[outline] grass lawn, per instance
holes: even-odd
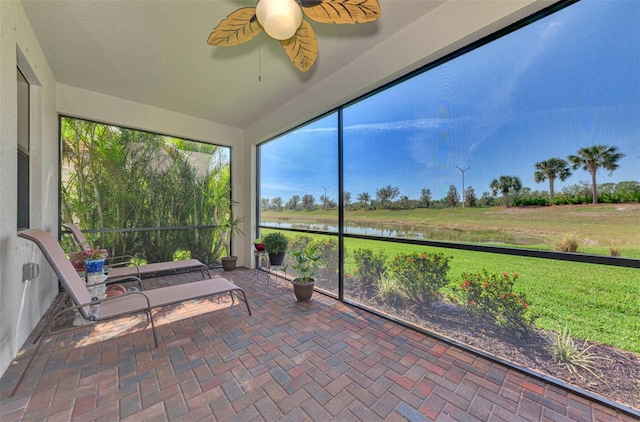
[[[484,266],[491,272],[520,273],[514,289],[525,294],[530,305],[530,311],[537,316],[536,325],[542,328],[558,330],[567,325],[575,337],[605,343],[621,349],[640,353],[640,270],[632,268],[621,268],[597,265],[427,247],[357,239],[346,239],[347,256],[345,266],[347,273],[355,268],[349,252],[359,248],[366,248],[375,251],[384,250],[387,256],[414,251],[442,252],[453,257],[448,275],[452,285],[460,284],[462,272],[480,272]],[[549,242],[524,247],[550,249],[553,237],[569,231],[575,231],[581,240],[579,252],[608,254],[608,242],[615,238],[615,244],[622,249],[623,256],[640,257],[640,205],[608,204],[594,207],[580,206],[575,210],[561,206],[531,209],[509,209],[426,210],[367,212],[376,216],[367,217],[367,221],[382,220],[389,215],[395,217],[392,223],[388,220],[383,224],[408,224],[412,218],[417,225],[420,215],[433,211],[430,222],[422,224],[440,225],[455,224],[462,229],[483,228],[493,224],[492,230],[518,231],[527,236],[539,236]],[[300,215],[310,217],[316,213],[289,212],[289,220]],[[328,212],[316,215],[314,221],[328,217]],[[273,221],[270,216],[262,214],[264,220]],[[582,242],[590,244],[582,248]]]

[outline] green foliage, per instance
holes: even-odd
[[[215,262],[222,254],[224,236],[217,229],[163,230],[169,226],[195,226],[224,224],[230,216],[230,181],[229,164],[223,148],[164,137],[154,134],[63,117],[61,124],[63,178],[61,182],[62,198],[62,221],[72,221],[84,229],[134,229],[142,227],[153,227],[159,229],[150,231],[106,232],[98,236],[90,236],[92,241],[108,247],[112,256],[134,254],[149,262],[171,260],[177,250],[187,250],[192,257],[207,263]],[[192,162],[209,160],[208,170],[198,170]]]
[[[317,270],[318,279],[325,282],[332,282],[337,279],[337,276],[339,263],[338,242],[336,238],[330,237],[323,237],[312,242],[312,246],[316,248],[321,257]]]
[[[449,269],[449,261],[452,257],[448,257],[441,253],[424,253],[413,252],[411,253],[401,253],[390,259],[388,266],[389,270],[394,278],[398,281],[400,288],[418,308],[427,308],[439,298],[439,290],[447,284],[446,274]]]
[[[381,301],[388,303],[392,305],[396,303],[402,296],[402,292],[396,278],[390,277],[387,273],[383,273],[379,278],[375,280],[376,296]]]
[[[610,176],[619,166],[617,162],[626,155],[618,152],[618,147],[614,146],[598,145],[580,148],[575,155],[570,155],[568,159],[574,170],[581,168],[590,173],[592,180],[592,203],[598,203],[598,193],[596,179],[598,169],[602,168],[608,171]]]
[[[288,246],[287,251],[292,253],[304,250],[308,244],[314,240],[312,237],[305,235],[296,235],[296,236],[288,238]]]
[[[522,189],[522,183],[519,177],[515,176],[503,175],[497,179],[493,179],[491,183],[490,182],[490,186],[495,196],[499,192],[503,193],[504,203],[505,208],[510,206],[509,193],[516,193]]]
[[[569,233],[565,233],[558,239],[553,242],[554,249],[558,251],[565,252],[577,252],[579,245],[577,235],[574,231]]]
[[[293,252],[294,262],[290,267],[297,272],[296,282],[301,283],[310,283],[314,281],[314,278],[317,274],[317,269],[320,263],[322,256],[318,249],[318,245],[314,243],[311,243],[302,251]]]
[[[481,273],[462,273],[463,281],[456,290],[458,295],[459,303],[471,314],[491,321],[502,327],[514,330],[518,335],[531,332],[531,321],[524,316],[529,307],[524,296],[513,292],[513,286],[519,275],[515,273],[511,275],[505,272],[501,274],[489,273],[485,267]]]
[[[536,196],[537,197],[520,197],[516,198],[512,201],[513,206],[544,206],[549,205],[549,198]]]
[[[586,340],[581,347],[574,341],[569,328],[566,326],[558,332],[554,331],[549,331],[545,332],[545,336],[547,343],[547,348],[551,353],[554,361],[566,367],[571,373],[576,375],[581,378],[583,377],[578,373],[579,368],[585,370],[599,378],[599,375],[594,372],[593,367],[593,361],[598,358],[594,356],[589,352],[590,346],[586,346]]]
[[[369,249],[358,248],[353,253],[353,257],[356,267],[354,274],[355,278],[355,286],[361,288],[364,292],[372,293],[375,289],[376,284],[382,277],[386,276],[386,268],[385,264],[386,260],[386,254],[384,250],[379,251],[376,253]]]
[[[287,251],[288,245],[288,239],[285,235],[280,232],[272,232],[263,237],[263,241],[265,245],[265,249],[270,253],[274,253],[275,254]]]

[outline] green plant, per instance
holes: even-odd
[[[244,217],[233,218],[229,216],[227,221],[221,225],[223,243],[227,254],[227,258],[231,256],[231,242],[234,235],[242,235],[243,233],[240,228],[240,224],[244,221]]]
[[[275,254],[285,252],[287,251],[288,243],[288,238],[279,232],[272,232],[263,237],[263,241],[265,245],[266,250],[270,253]]]
[[[353,251],[353,258],[356,264],[355,275],[357,285],[366,292],[371,292],[378,281],[386,275],[386,255],[384,250],[381,250],[376,253],[369,249],[360,248]]]
[[[385,271],[380,277],[376,279],[374,283],[377,291],[376,296],[380,300],[388,303],[393,305],[402,295],[400,288],[396,279],[390,277]]]
[[[295,281],[299,283],[310,283],[314,282],[314,278],[317,274],[318,264],[322,257],[322,255],[318,250],[317,244],[310,244],[302,251],[292,252],[295,263],[291,265],[297,274]]]
[[[323,237],[312,242],[321,256],[321,259],[317,267],[318,273],[318,277],[323,283],[325,282],[330,284],[337,281],[337,274],[339,263],[338,244],[337,239],[333,238]]]
[[[545,331],[544,336],[547,343],[547,348],[551,353],[554,361],[566,367],[571,373],[583,378],[578,372],[579,368],[587,371],[600,379],[600,376],[594,372],[593,366],[594,360],[598,358],[594,356],[589,352],[592,346],[587,346],[585,341],[582,346],[578,346],[571,335],[570,329],[566,325],[560,332],[552,331]]]
[[[77,252],[73,252],[69,254],[69,258],[72,264],[77,271],[85,271],[85,261],[89,261],[102,259],[106,259],[108,256],[108,251],[99,247],[93,248],[92,246],[91,248]]]
[[[441,253],[414,253],[401,253],[394,257],[389,262],[389,269],[393,276],[399,284],[400,288],[414,303],[419,308],[428,307],[439,298],[439,290],[447,284],[446,274],[449,269],[449,261],[452,257],[448,257]]]
[[[578,248],[578,242],[577,235],[574,231],[569,233],[564,233],[560,238],[553,242],[554,249],[558,251],[567,252],[577,252]]]
[[[513,284],[519,276],[516,272],[511,275],[505,272],[501,274],[489,273],[485,267],[482,272],[473,274],[467,273],[462,274],[463,281],[458,289],[459,297],[464,308],[474,315],[492,320],[499,326],[515,330],[517,334],[528,333],[531,329],[530,319],[526,318],[525,314],[529,306],[525,300],[524,295],[520,295],[513,292]]]

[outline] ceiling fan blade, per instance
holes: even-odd
[[[313,65],[317,57],[318,49],[318,43],[314,32],[310,24],[307,21],[303,20],[295,35],[291,39],[279,41],[280,42],[289,58],[300,71],[305,72],[309,70]]]
[[[249,41],[262,32],[262,27],[257,21],[255,8],[242,8],[233,12],[220,22],[210,35],[207,42],[211,45],[216,46],[233,46],[244,43]]]
[[[381,9],[378,0],[302,0],[302,9],[305,15],[314,21],[322,23],[330,23],[347,24],[374,22],[381,16]]]

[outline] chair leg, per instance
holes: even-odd
[[[156,348],[158,347],[158,341],[157,336],[154,319],[153,318],[152,311],[151,310],[147,311],[147,317],[149,321],[150,319],[152,330],[153,335]]]
[[[234,295],[238,296],[239,299],[245,303],[247,310],[250,316],[252,315],[246,295],[246,293],[241,289],[237,289],[236,291],[230,292],[230,293],[232,297],[232,305],[233,303],[233,297]],[[238,294],[239,291],[241,293],[243,297],[241,298]]]
[[[45,330],[49,324],[49,322],[56,322],[52,320],[62,308],[64,308],[69,299],[68,293],[64,292],[59,299],[51,313],[51,316],[45,322],[42,327],[33,338],[32,344],[34,344],[45,334]]]
[[[201,274],[204,280],[205,279],[211,279],[211,275],[208,266],[204,265],[203,264],[200,268]]]

